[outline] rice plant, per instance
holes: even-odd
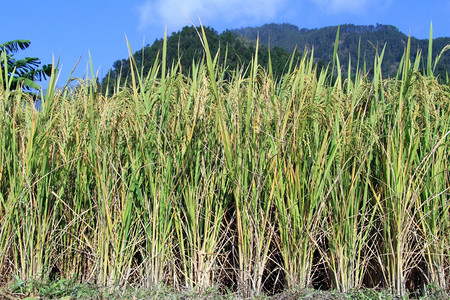
[[[447,291],[449,287],[449,180],[450,90],[434,76],[435,66],[448,47],[433,60],[432,53],[424,60],[420,51],[413,56],[408,43],[396,77],[386,79],[381,72],[385,47],[376,55],[371,77],[358,59],[355,73],[343,77],[336,47],[333,63],[322,70],[317,68],[313,51],[287,63],[285,75],[274,77],[270,67],[259,65],[257,49],[250,65],[230,71],[217,53],[210,53],[204,31],[198,33],[205,47],[203,61],[193,61],[190,72],[181,72],[178,61],[167,61],[166,44],[146,75],[130,53],[131,76],[113,83],[115,93],[104,95],[97,89],[94,71],[86,80],[72,78],[77,84],[57,88],[57,62],[40,112],[35,109],[31,98],[19,89],[0,88],[0,283],[66,279],[124,290],[129,286],[148,288],[166,285],[178,290],[206,291],[211,288],[238,292],[242,296],[255,296],[284,289],[307,288],[321,285],[347,293],[365,287],[385,287],[398,296],[430,284]]]

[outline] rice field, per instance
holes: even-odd
[[[132,286],[148,289],[164,285],[179,291],[217,289],[224,293],[231,292],[247,297],[277,293],[290,289],[327,289],[347,293],[365,288],[388,289],[395,295],[404,296],[415,290],[423,291],[431,286],[448,292],[450,288],[450,171],[450,83],[433,75],[435,64],[447,48],[435,58],[430,51],[425,59],[420,52],[411,54],[407,44],[396,78],[385,78],[381,72],[384,50],[378,53],[373,66],[363,66],[363,62],[349,62],[357,66],[355,72],[343,78],[338,55],[327,69],[317,69],[312,51],[287,66],[288,73],[275,79],[269,66],[259,66],[257,53],[251,64],[231,71],[211,53],[204,35],[205,60],[193,63],[188,75],[183,75],[176,62],[166,62],[166,47],[148,74],[143,74],[130,55],[134,69],[125,86],[112,82],[114,94],[104,96],[96,85],[95,74],[75,85],[56,88],[56,65],[40,112],[35,109],[33,99],[21,90],[0,89],[0,285],[10,287],[13,283],[69,279],[98,286],[126,288]],[[366,67],[373,70],[373,76],[368,77]]]

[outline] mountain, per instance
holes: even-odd
[[[255,54],[256,46],[251,40],[232,33],[228,30],[220,34],[210,27],[204,27],[205,32],[211,53],[214,55],[218,52],[217,62],[224,68],[233,72],[237,68],[247,68]],[[172,33],[167,39],[167,55],[166,60],[168,69],[175,65],[180,69],[182,73],[187,74],[192,71],[193,63],[197,63],[204,58],[204,49],[199,34],[202,28],[188,27],[186,26],[180,31]],[[124,58],[115,62],[105,77],[102,81],[101,86],[103,92],[112,93],[114,88],[119,80],[121,86],[127,81],[128,83],[131,75],[130,62],[128,58]],[[139,73],[147,74],[154,64],[156,59],[161,60],[163,45],[163,39],[158,39],[151,45],[147,45],[142,49],[137,51],[133,54]],[[284,72],[292,54],[279,47],[273,47],[271,51],[271,59],[274,75],[279,76]],[[269,61],[268,48],[264,45],[259,47],[258,56],[258,62],[263,66],[267,66]],[[295,53],[296,57],[299,58],[300,53]]]
[[[384,74],[388,76],[395,74],[407,44],[408,36],[402,33],[395,26],[377,24],[373,26],[359,26],[351,24],[340,25],[338,53],[344,71],[347,70],[348,62],[350,56],[352,65],[355,69],[359,49],[361,63],[365,61],[368,69],[372,66],[376,51],[381,52],[386,45],[382,68]],[[259,37],[261,44],[272,47],[278,46],[292,53],[296,49],[303,53],[306,49],[309,53],[314,47],[314,57],[327,63],[332,61],[335,40],[338,26],[333,26],[316,29],[299,28],[291,24],[276,24],[272,23],[257,27],[248,27],[230,30],[231,32],[253,41]],[[418,50],[422,51],[422,57],[426,59],[428,50],[428,40],[411,37],[411,52],[414,56]],[[450,44],[450,38],[438,38],[433,40],[433,57],[439,54],[445,46]],[[437,67],[437,71],[443,75],[445,71],[450,72],[450,53],[443,55]]]
[[[225,69],[233,71],[238,67],[248,67],[256,50],[256,41],[259,35],[261,45],[258,52],[258,63],[264,67],[268,67],[270,46],[271,61],[274,76],[278,77],[287,71],[291,55],[295,55],[294,62],[306,51],[310,54],[314,49],[314,58],[319,67],[326,66],[332,59],[338,26],[333,26],[316,29],[299,29],[296,25],[286,24],[268,24],[258,27],[247,27],[238,29],[226,30],[220,34],[212,28],[204,27],[211,53],[214,55],[218,52],[217,62]],[[382,70],[384,77],[395,76],[409,37],[400,32],[396,27],[389,25],[361,26],[347,24],[340,26],[338,52],[343,74],[347,73],[349,59],[351,63],[351,72],[355,71],[358,60],[360,68],[370,75],[376,52],[380,53],[385,46]],[[204,50],[199,35],[200,28],[186,26],[180,31],[172,33],[167,39],[167,68],[177,66],[183,74],[188,74],[192,69],[193,64],[204,58]],[[115,62],[101,83],[103,92],[111,93],[119,80],[121,86],[126,82],[130,82],[131,71],[129,58],[124,58]],[[147,45],[133,54],[139,73],[146,75],[155,63],[156,58],[161,62],[163,39],[158,39],[151,45]],[[420,68],[424,70],[428,49],[428,40],[422,40],[411,37],[411,54],[413,58],[418,51],[422,51],[422,60]],[[435,73],[445,80],[447,71],[450,74],[450,52],[443,54]],[[445,46],[450,44],[450,38],[438,38],[433,40],[433,57],[439,54]]]

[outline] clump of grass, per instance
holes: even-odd
[[[358,67],[355,76],[342,77],[336,47],[333,64],[322,70],[316,68],[313,52],[289,63],[288,72],[279,78],[274,78],[270,66],[259,66],[256,50],[252,64],[228,71],[209,50],[204,33],[198,33],[205,46],[204,60],[193,63],[188,76],[182,73],[177,62],[166,62],[166,45],[147,75],[140,72],[131,54],[132,73],[127,86],[116,83],[113,95],[102,95],[97,89],[95,75],[73,88],[56,89],[56,66],[40,112],[23,91],[0,90],[0,282],[60,282],[55,291],[70,277],[78,283],[99,286],[123,293],[132,285],[152,290],[165,285],[176,291],[231,291],[242,297],[254,297],[283,290],[323,285],[347,294],[365,287],[383,287],[398,295],[406,295],[409,289],[423,289],[431,284],[439,290],[449,290],[449,180],[450,89],[435,78],[432,54],[427,57],[425,74],[418,72],[423,62],[420,52],[412,62],[409,43],[396,78],[383,78],[381,71],[384,49],[376,57],[371,79]]]

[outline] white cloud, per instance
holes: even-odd
[[[138,7],[140,21],[140,28],[143,29],[150,25],[167,26],[169,30],[173,30],[185,25],[189,25],[190,23],[186,16],[197,26],[199,17],[204,25],[208,25],[212,22],[216,23],[241,25],[247,22],[261,22],[259,21],[269,22],[274,18],[286,0],[188,0],[148,0]]]

